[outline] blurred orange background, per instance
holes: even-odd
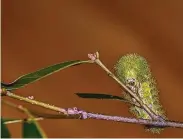
[[[113,66],[119,57],[127,53],[137,53],[145,57],[149,62],[154,75],[156,77],[160,91],[160,98],[167,113],[168,119],[183,121],[183,98],[182,88],[183,80],[183,25],[183,7],[182,9],[183,1],[179,0],[174,1],[172,0],[112,0],[49,0],[2,0],[2,80],[7,83],[12,81],[22,75],[56,63],[71,60],[87,60],[87,54],[99,51],[101,59],[108,68],[113,71]],[[127,105],[117,101],[99,100],[90,100],[78,98],[74,93],[79,92],[85,92],[106,93],[116,95],[120,95],[121,89],[98,65],[86,64],[64,70],[25,87],[14,92],[23,96],[34,96],[35,99],[58,106],[65,108],[75,106],[85,110],[97,113],[98,112],[111,115],[132,116],[128,111]],[[183,137],[183,129],[168,128],[159,135],[155,135],[144,131],[143,127],[138,125],[98,120],[45,120],[39,122],[49,137],[152,137]],[[5,117],[25,117],[25,115],[7,106],[2,105],[2,115]],[[8,126],[12,133],[13,137],[21,137],[21,123],[17,124],[12,124]],[[24,104],[26,107],[46,112],[50,111],[15,100],[12,101],[18,104]]]

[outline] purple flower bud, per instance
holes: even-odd
[[[88,54],[88,57],[93,61],[97,60],[96,59],[96,55],[94,54]]]
[[[84,111],[77,108],[78,107],[72,107],[74,108],[70,108],[66,109],[66,110],[69,115],[73,115],[80,114],[81,115],[80,119],[87,119],[88,118],[87,114],[88,113]]]

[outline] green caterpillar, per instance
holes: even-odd
[[[129,54],[122,56],[117,63],[114,68],[116,73],[116,75],[122,83],[123,83],[132,91],[150,108],[154,111],[154,113],[166,119],[165,113],[161,106],[159,100],[158,91],[157,87],[156,82],[152,75],[148,64],[145,58],[144,58],[137,54]],[[152,118],[142,109],[136,106],[130,106],[130,112],[136,116],[137,118],[150,119]],[[164,129],[160,127],[150,126],[145,126],[146,131],[150,131],[153,133],[159,133]],[[125,92],[124,97],[129,100],[135,102],[135,100],[131,98],[132,97],[128,94],[126,93]]]

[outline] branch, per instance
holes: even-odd
[[[183,122],[173,121],[168,120],[162,121],[156,121],[144,119],[131,118],[127,117],[117,116],[113,116],[101,114],[93,113],[78,109],[79,108],[73,107],[75,108],[71,108],[65,109],[69,115],[73,115],[73,116],[77,115],[81,115],[82,116],[74,119],[79,119],[84,120],[88,119],[105,120],[118,122],[129,123],[135,124],[148,125],[160,127],[168,127],[179,128],[183,128]],[[46,119],[63,119],[63,118],[67,119],[71,119],[70,116],[63,117],[63,115],[57,115],[41,113],[32,112],[29,110],[34,116],[38,116],[38,118],[34,118],[35,121]],[[22,122],[25,120],[16,120],[14,121],[9,121],[4,124],[8,124]],[[33,119],[29,119],[27,120],[31,120]]]
[[[142,119],[132,118],[117,116],[112,116],[87,112],[83,110],[77,109],[79,108],[73,107],[75,108],[70,108],[66,109],[60,108],[65,113],[61,113],[58,115],[46,114],[42,114],[30,111],[30,113],[34,115],[39,117],[39,118],[43,117],[42,118],[52,119],[56,118],[65,119],[91,119],[104,120],[108,120],[118,122],[131,123],[135,124],[150,125],[164,127],[170,127],[179,128],[183,128],[183,122],[173,121],[167,120],[163,121],[153,120]],[[7,92],[6,95],[8,96],[19,100],[21,97],[21,100],[31,103],[34,103],[35,101],[36,100],[31,100],[27,101],[27,99],[21,96],[16,95],[10,92]],[[59,107],[53,106],[51,107],[47,107],[52,110],[57,111]],[[40,102],[37,104],[44,104],[46,103]],[[36,102],[38,102],[37,100]]]
[[[88,118],[92,119],[107,120],[119,122],[129,123],[138,124],[145,125],[149,125],[163,127],[170,127],[179,128],[183,128],[183,122],[173,121],[167,121],[169,120],[161,121],[155,121],[143,119],[130,118],[126,117],[116,116],[112,116],[104,115],[100,114],[88,113]]]
[[[1,88],[1,95],[11,97],[9,98],[13,98],[19,100],[35,105],[48,109],[58,112],[59,112],[59,114],[63,116],[63,118],[78,119],[82,116],[78,114],[73,115],[69,115],[67,111],[65,109],[58,107],[48,104],[47,104],[43,102],[38,101],[23,97],[10,92],[11,91],[2,90]]]
[[[72,115],[78,114],[83,115],[79,118],[82,119],[88,119],[105,120],[119,122],[127,123],[138,124],[145,125],[149,125],[161,127],[170,127],[179,128],[183,128],[183,122],[175,121],[166,120],[164,121],[151,120],[147,119],[140,119],[127,117],[117,116],[113,116],[101,114],[93,113],[78,109],[79,108],[73,107],[75,108],[68,108],[67,110],[68,114],[74,114]],[[56,119],[63,118],[59,115],[47,114],[35,113],[33,114],[40,117],[42,117],[50,119]]]

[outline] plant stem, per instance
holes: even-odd
[[[69,117],[70,119],[75,118],[79,119],[80,117],[80,115],[79,114],[73,115],[68,115],[67,111],[65,109],[58,107],[48,104],[38,101],[26,98],[15,94],[8,91],[2,93],[5,93],[6,96],[19,100],[29,103],[42,107],[48,109],[59,112],[60,114],[61,115],[65,117]]]
[[[30,115],[31,114],[35,116],[38,116],[38,118],[34,118],[34,120],[39,121],[37,120],[50,119],[82,119],[81,117],[81,115],[85,114],[86,116],[85,120],[86,119],[90,119],[105,120],[118,122],[129,123],[135,124],[150,125],[154,126],[169,127],[179,128],[183,128],[183,122],[173,121],[168,120],[162,121],[153,120],[145,119],[141,119],[133,118],[118,116],[113,116],[101,114],[94,113],[88,112],[81,110],[77,110],[79,111],[74,111],[71,113],[69,113],[66,115],[61,114],[57,115],[50,114],[38,113],[30,111]],[[15,108],[17,108],[22,111],[21,107],[16,107],[18,106],[10,102],[5,101],[1,101],[4,103]],[[6,124],[13,123],[23,122],[25,120],[15,120],[11,121],[7,121]],[[28,120],[33,120],[29,118]],[[70,109],[72,109],[71,107]],[[79,114],[80,116],[78,116]]]
[[[169,121],[170,120],[161,121],[157,121],[142,119],[131,118],[118,116],[112,116],[100,114],[90,113],[88,113],[88,118],[93,119],[103,120],[107,120],[119,122],[131,123],[135,124],[150,125],[154,126],[167,127],[182,128],[183,128],[183,122]]]
[[[143,119],[139,119],[126,117],[118,116],[112,116],[99,114],[91,113],[86,114],[88,115],[88,119],[105,120],[118,122],[129,123],[135,124],[148,125],[156,126],[167,127],[179,128],[183,128],[183,122],[169,121],[163,121],[165,122],[159,121],[154,121]],[[19,123],[25,121],[20,119],[21,120],[8,121],[4,123],[6,124]],[[34,120],[38,121],[43,120],[48,118],[41,117],[37,117],[39,118],[35,118]],[[52,115],[54,119],[56,116],[56,115]],[[50,114],[50,117],[47,119],[52,119]],[[57,115],[58,120],[59,119],[59,115]],[[30,120],[32,119],[27,119]],[[61,117],[60,119],[62,119]]]
[[[81,110],[80,111],[82,115],[82,111],[83,113],[84,111],[86,116],[87,114],[87,118],[84,119],[88,119],[105,120],[117,122],[128,123],[144,125],[148,125],[160,127],[168,127],[179,128],[183,128],[183,122],[175,121],[166,120],[164,121],[156,121],[155,119],[155,121],[147,119],[140,119],[128,117],[117,116],[113,116],[101,114],[88,112]],[[52,119],[63,119],[63,116],[61,115],[46,114],[42,113],[43,114],[38,113],[40,114],[34,114],[40,117],[39,118],[35,118],[35,120]],[[16,123],[24,121],[22,120],[18,120],[15,122],[12,121],[12,123]],[[73,114],[77,114],[79,111],[75,112],[77,113],[73,113]],[[66,118],[69,119],[69,117]],[[9,123],[7,122],[6,122],[7,124]],[[80,118],[75,118],[78,119]],[[10,122],[11,124],[11,121]]]
[[[140,119],[127,117],[117,116],[112,116],[108,115],[100,114],[95,113],[87,112],[86,111],[75,108],[69,108],[75,110],[71,113],[74,114],[80,113],[83,116],[81,117],[86,117],[81,119],[89,119],[106,120],[118,122],[129,123],[145,125],[148,125],[162,127],[170,127],[179,128],[183,128],[183,122],[174,121],[166,120],[162,121],[147,119]],[[55,118],[59,119],[59,116],[61,120],[63,118],[59,115],[45,114],[40,114],[40,113],[36,116],[52,119],[52,118],[56,119]]]
[[[67,114],[64,109],[58,107],[48,104],[38,101],[23,97],[15,94],[8,91],[6,92],[6,96],[8,96],[12,98],[18,99],[19,100],[24,101],[28,103],[32,103],[31,104],[39,106],[52,110],[66,114]]]

